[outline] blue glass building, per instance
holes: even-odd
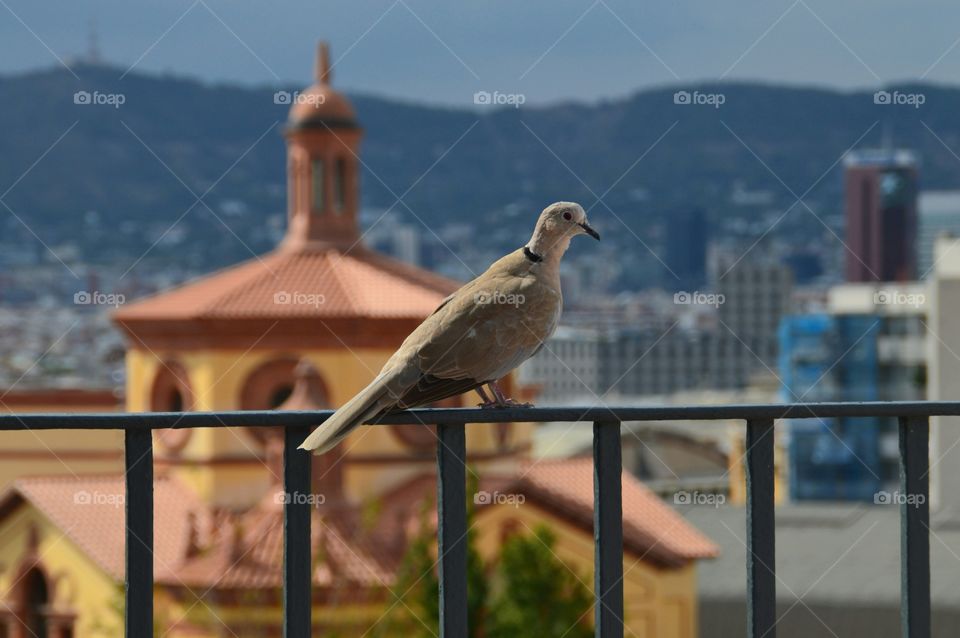
[[[880,398],[878,344],[881,322],[878,316],[814,314],[784,317],[779,328],[779,372],[782,382],[782,400],[789,402],[838,401],[874,401]],[[880,451],[882,433],[891,426],[879,419],[810,419],[788,420],[790,492],[792,500],[869,500],[888,483],[890,468],[882,462]]]

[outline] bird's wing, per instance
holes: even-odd
[[[559,306],[559,295],[549,296],[524,266],[525,259],[520,255],[509,255],[496,263],[486,272],[460,289],[408,337],[392,360],[394,365],[414,365],[428,379],[420,382],[444,393],[444,380],[472,382],[475,386],[501,377],[529,357],[552,331]],[[447,384],[450,397],[463,391],[453,391],[462,384]]]
[[[467,392],[483,385],[484,381],[479,381],[472,379],[446,379],[427,374],[421,376],[417,384],[405,393],[396,405],[394,409],[406,409],[424,405],[438,401]]]

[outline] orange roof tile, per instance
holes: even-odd
[[[28,501],[46,516],[107,573],[119,580],[124,576],[125,518],[125,481],[122,475],[88,476],[77,479],[70,476],[33,477],[17,479],[0,499],[0,513],[16,506],[17,502]],[[190,513],[202,516],[206,514],[205,508],[193,493],[175,480],[161,477],[156,479],[154,496],[157,522],[154,541],[155,571],[158,580],[168,577],[179,565],[187,547]]]
[[[679,566],[691,560],[718,556],[717,546],[661,500],[630,473],[622,473],[624,543],[626,549],[653,562],[669,566]],[[480,477],[478,490],[522,494],[548,511],[560,515],[592,533],[594,498],[592,458],[575,458],[543,461],[529,464],[515,475],[485,475]],[[414,527],[420,522],[409,517],[416,517],[419,511],[413,504],[425,497],[436,498],[436,479],[434,474],[421,474],[400,485],[382,498],[386,512],[398,517],[406,512],[409,518],[399,523]],[[429,524],[436,525],[435,512],[430,512]]]
[[[207,550],[184,562],[177,574],[177,579],[167,584],[241,589],[276,588],[282,584],[283,532],[282,508],[268,497],[263,504],[244,513],[219,513],[215,523],[216,533]],[[398,559],[384,555],[375,540],[353,528],[351,522],[337,519],[351,518],[340,513],[327,516],[313,509],[311,530],[313,550],[316,561],[313,581],[316,585],[328,587],[340,586],[368,588],[392,586]]]
[[[214,510],[200,501],[187,487],[170,477],[158,477],[155,484],[155,582],[172,587],[235,589],[278,588],[282,582],[283,533],[282,508],[271,494],[245,513]],[[357,509],[313,509],[312,542],[315,561],[314,583],[322,587],[374,592],[394,584],[404,539],[425,495],[435,495],[435,475],[423,473],[384,495],[381,522],[370,531],[361,528]],[[0,498],[0,519],[29,501],[98,565],[119,582],[124,576],[125,519],[123,502],[125,483],[122,475],[101,476],[20,478]],[[655,563],[675,567],[696,559],[717,556],[717,547],[628,473],[623,475],[624,544],[627,551]],[[536,504],[591,531],[593,523],[593,475],[591,459],[568,459],[531,464],[518,475],[489,476],[480,481],[480,489],[519,492]]]
[[[669,565],[681,564],[694,559],[717,557],[718,547],[659,498],[631,474],[623,472],[622,479],[624,543],[627,549],[654,561]],[[592,530],[593,522],[594,492],[593,462],[590,457],[532,462],[521,474],[513,489],[525,494],[528,498],[541,500],[563,511]]]
[[[457,285],[451,280],[382,255],[358,245],[348,253],[334,247],[299,250],[278,250],[122,307],[113,315],[120,323],[141,320],[335,318],[417,319],[428,316]]]
[[[269,494],[261,505],[242,513],[211,510],[180,482],[169,477],[158,477],[155,482],[155,523],[154,556],[155,582],[169,586],[235,588],[276,588],[282,584],[283,527],[282,508]],[[0,518],[27,501],[50,519],[59,529],[108,574],[119,581],[125,574],[125,481],[122,475],[103,476],[22,478],[16,481],[0,499]],[[393,584],[398,557],[389,555],[379,540],[353,530],[340,512],[324,517],[314,509],[313,532],[314,555],[324,559],[317,561],[314,582],[321,586],[356,586],[375,589]]]

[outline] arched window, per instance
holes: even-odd
[[[285,356],[262,363],[248,375],[240,390],[239,403],[241,410],[267,410],[276,409],[290,397],[297,380],[297,367],[300,362],[299,358],[292,356]],[[269,428],[248,428],[249,432],[261,442],[266,441]],[[321,387],[322,401],[324,408],[327,404],[327,393],[325,387]]]
[[[293,390],[293,384],[279,384],[274,390],[269,400],[269,409],[275,409],[280,407],[290,396]]]
[[[164,361],[156,372],[150,394],[149,402],[150,410],[157,412],[179,412],[193,409],[193,392],[189,381],[189,377],[186,367],[178,361]],[[191,436],[191,430],[187,428],[158,430],[158,441],[167,453],[176,454],[185,447]]]
[[[177,361],[164,361],[156,372],[150,394],[150,411],[180,411],[192,409],[193,395],[189,380],[189,376],[185,366]]]
[[[241,410],[268,410],[277,408],[289,397],[295,384],[296,376],[295,371],[299,362],[298,358],[290,356],[275,359],[265,362],[253,370],[247,377],[241,389],[239,401]]]
[[[311,161],[311,173],[312,197],[311,208],[315,211],[323,211],[326,209],[325,202],[325,163],[322,157]]]
[[[336,161],[335,165],[334,182],[334,203],[336,212],[339,213],[343,212],[346,206],[346,192],[347,166],[346,161],[343,157],[339,157]]]

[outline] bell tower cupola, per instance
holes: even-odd
[[[302,91],[291,96],[291,107],[285,133],[288,157],[288,229],[281,248],[285,250],[301,250],[314,248],[349,247],[360,240],[358,220],[359,196],[359,144],[362,133],[349,99],[331,87],[332,74],[328,45],[321,41],[317,52],[314,84]]]

